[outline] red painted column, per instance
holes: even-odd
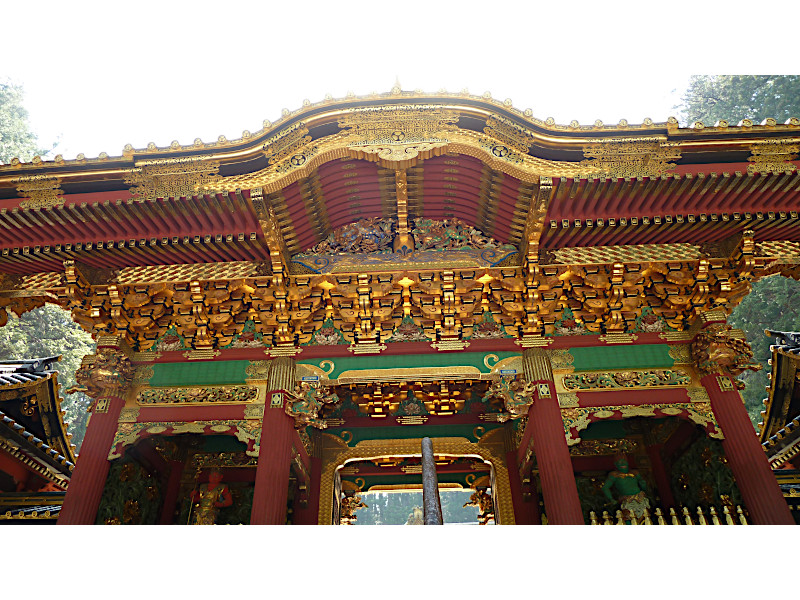
[[[664,467],[661,451],[663,444],[646,445],[646,450],[651,463],[652,471],[662,503],[662,509],[667,509],[675,507],[675,501],[671,490],[670,479]]]
[[[538,512],[538,505],[531,501],[526,502],[522,493],[522,483],[519,476],[519,471],[515,451],[511,451],[506,454],[506,464],[508,471],[510,487],[514,512],[515,523],[519,525],[525,525],[540,524]]]
[[[184,464],[179,461],[170,461],[170,472],[165,491],[161,512],[159,519],[159,524],[172,524],[177,501]]]
[[[545,512],[549,524],[585,524],[581,507],[568,447],[566,441],[561,414],[557,399],[550,360],[545,350],[536,348],[524,350],[523,359],[526,381],[540,383],[536,399],[528,413],[528,426],[531,430],[536,458],[541,480]]]
[[[122,397],[109,397],[98,400],[97,406],[107,402],[107,412],[94,411],[90,417],[86,432],[57,522],[58,525],[94,524],[110,465],[107,457],[117,430],[119,415],[125,403]]]
[[[725,454],[747,508],[755,524],[794,524],[794,520],[785,501],[738,392],[729,376],[711,374],[702,377],[701,382],[709,394],[712,409],[724,436],[722,443]]]
[[[294,436],[294,421],[285,413],[286,391],[294,386],[294,361],[289,358],[279,358],[273,360],[270,367],[269,386],[263,420],[251,515],[251,524],[285,524],[286,520],[292,444]]]
[[[307,507],[298,509],[295,514],[296,518],[295,523],[299,525],[314,525],[318,524],[318,520],[320,493],[319,487],[321,479],[321,459],[310,457],[311,468]]]

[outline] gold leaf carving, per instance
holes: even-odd
[[[340,118],[338,123],[340,128],[348,130],[349,137],[353,138],[353,143],[361,145],[386,144],[406,144],[422,142],[446,142],[443,132],[453,129],[459,118],[456,112],[434,105],[391,105],[393,106],[370,107],[354,109]]]
[[[674,361],[674,365],[685,364],[692,364],[691,347],[689,344],[672,344],[668,346],[669,348],[669,355]]]
[[[139,404],[177,404],[242,403],[254,401],[258,394],[258,388],[245,385],[232,385],[230,386],[186,387],[148,388],[139,391],[136,400]]]
[[[483,132],[493,137],[507,145],[509,147],[523,153],[527,153],[534,140],[533,135],[527,130],[507,119],[498,115],[495,115],[488,118]]]
[[[680,370],[661,369],[661,370],[604,372],[571,374],[565,375],[562,381],[565,388],[571,390],[592,391],[606,389],[626,389],[683,386],[691,384],[691,377]]]
[[[213,188],[216,183],[221,179],[218,174],[220,165],[218,161],[207,160],[205,156],[187,158],[143,161],[130,171],[125,178],[125,183],[130,185],[131,193],[147,199],[191,197]]]
[[[118,420],[119,423],[134,423],[137,421],[139,414],[139,407],[128,408],[126,407],[121,410]]]
[[[574,393],[559,393],[557,395],[559,407],[564,408],[576,407],[579,406],[579,402],[578,395]]]
[[[303,122],[298,122],[293,125],[279,132],[267,140],[263,147],[266,156],[270,165],[274,165],[292,154],[293,159],[293,163],[300,161],[300,158],[295,159],[293,155],[302,156],[306,156],[301,152],[306,144],[312,141],[312,138],[308,135],[309,131]],[[301,166],[305,161],[304,157],[301,163],[294,166]]]
[[[57,177],[50,177],[43,175],[32,175],[17,178],[18,187],[17,185],[17,194],[28,199],[20,202],[19,207],[23,209],[50,208],[64,204],[63,192],[60,188],[61,180]]]
[[[250,361],[245,370],[245,374],[252,379],[268,379],[270,361],[266,360],[262,360],[258,361]]]
[[[151,366],[141,366],[135,369],[132,384],[137,385],[146,385],[153,376],[154,374],[154,368]]]
[[[796,171],[797,167],[791,162],[797,159],[800,151],[800,143],[796,140],[770,140],[758,142],[751,147],[751,155],[748,159],[750,163],[747,169],[748,174],[770,172],[783,173]]]
[[[706,403],[711,401],[707,392],[704,388],[700,387],[698,388],[688,388],[687,393],[692,403],[693,402],[699,402]]]
[[[573,369],[574,356],[570,353],[568,349],[555,349],[548,352],[553,370],[562,370]]]
[[[675,163],[681,156],[680,150],[659,138],[618,138],[603,141],[584,147],[584,154],[588,160],[581,161],[580,166],[587,176],[638,177],[646,176],[651,177],[669,173],[674,169]]]

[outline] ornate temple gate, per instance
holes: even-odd
[[[678,127],[678,122],[580,126],[541,121],[504,103],[457,93],[429,96],[395,89],[386,95],[311,104],[242,139],[123,151],[123,156],[0,165],[0,322],[50,301],[62,305],[97,341],[97,353],[86,357],[77,379],[94,401],[90,424],[58,523],[94,523],[113,461],[150,436],[235,437],[243,455],[256,460],[249,523],[329,522],[334,515],[334,473],[347,460],[404,457],[426,435],[448,455],[477,457],[491,464],[498,523],[538,523],[540,498],[549,523],[587,523],[575,477],[576,448],[597,423],[630,418],[683,419],[720,443],[747,510],[755,523],[789,523],[791,518],[743,408],[734,377],[752,366],[749,346],[724,320],[760,276],[800,274],[800,179],[796,163],[800,122]],[[179,461],[152,455],[153,476],[177,486]],[[667,466],[658,487],[669,496]],[[687,454],[675,440],[675,461]]]

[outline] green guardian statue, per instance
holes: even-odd
[[[628,461],[625,455],[617,455],[614,460],[616,469],[609,474],[602,488],[603,493],[609,501],[608,504],[614,504],[618,501],[624,518],[627,522],[636,519],[638,523],[644,516],[644,510],[650,508],[650,503],[646,494],[647,486],[645,480],[639,473],[630,471]],[[619,496],[616,501],[611,491],[615,491]]]

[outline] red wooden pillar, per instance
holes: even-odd
[[[523,361],[526,381],[538,383],[537,398],[528,411],[528,426],[531,430],[536,458],[541,480],[543,498],[549,524],[585,524],[580,503],[569,451],[566,441],[561,414],[557,399],[550,360],[545,350],[535,348],[524,350]]]
[[[701,382],[709,394],[712,409],[724,436],[722,444],[727,459],[747,508],[755,524],[794,524],[794,520],[785,501],[744,406],[740,395],[729,375],[710,374],[702,377]]]
[[[170,471],[168,480],[166,486],[161,512],[159,519],[159,524],[172,524],[177,503],[184,463],[179,461],[170,461]]]
[[[529,501],[525,502],[522,492],[522,483],[519,476],[519,472],[515,450],[506,454],[506,464],[508,471],[510,488],[514,512],[515,524],[522,525],[540,524],[538,512],[538,506],[535,502]]]
[[[251,515],[251,524],[285,524],[286,520],[292,444],[294,436],[294,422],[285,412],[286,392],[294,387],[294,360],[282,357],[273,360],[270,368],[267,398],[263,420]]]
[[[671,489],[670,480],[663,463],[661,452],[664,444],[652,444],[646,446],[646,450],[651,463],[652,471],[658,489],[662,504],[662,508],[667,509],[675,507],[675,501]]]
[[[302,525],[315,525],[318,523],[319,503],[320,496],[319,487],[321,479],[321,459],[310,457],[310,463],[311,469],[307,503],[306,507],[297,509],[295,515],[295,524]]]
[[[86,432],[57,522],[58,525],[94,524],[110,466],[108,455],[117,429],[119,415],[125,403],[122,397],[117,396],[98,399],[96,407],[106,407],[105,413],[96,408],[90,417]]]
[[[131,350],[120,336],[104,336],[98,340],[96,354],[85,356],[76,375],[77,382],[86,388],[88,395],[95,399],[93,410],[57,523],[62,524],[94,524],[110,466],[107,457],[117,430],[119,416],[124,405],[124,393],[133,376],[133,367],[129,360]]]

